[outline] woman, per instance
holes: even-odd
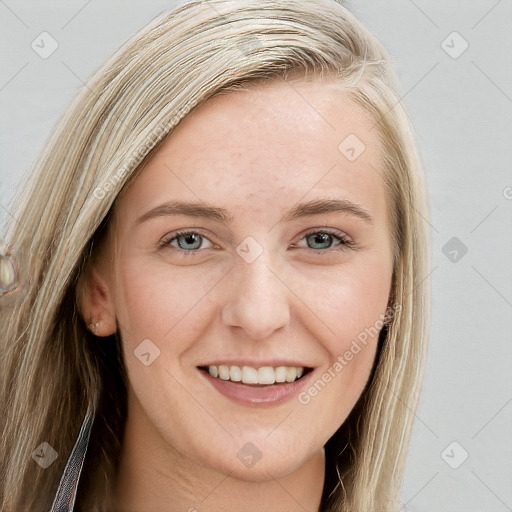
[[[264,510],[375,511],[400,509],[399,490],[424,366],[428,304],[426,231],[418,211],[425,210],[423,185],[410,124],[400,102],[388,56],[378,41],[340,4],[332,0],[225,1],[189,2],[153,21],[124,46],[94,75],[57,126],[24,192],[7,235],[9,254],[2,259],[10,277],[19,266],[20,283],[14,288],[12,277],[3,298],[2,379],[2,510],[169,510]]]

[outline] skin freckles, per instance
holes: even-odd
[[[360,332],[373,325],[387,307],[393,270],[388,209],[382,177],[381,153],[372,120],[344,96],[341,88],[326,82],[296,80],[292,85],[279,80],[213,98],[186,117],[117,200],[112,236],[89,279],[88,313],[108,325],[119,325],[129,380],[129,412],[116,493],[117,510],[233,510],[292,510],[318,510],[324,478],[324,444],[345,420],[363,390],[375,358],[377,337],[373,338],[334,379],[305,406],[295,396],[282,404],[262,407],[240,405],[223,396],[197,367],[219,359],[290,360],[315,369],[311,385],[346,351]],[[160,215],[139,221],[147,212],[170,201],[196,202],[225,209],[234,218],[227,224],[213,218],[184,215]],[[319,199],[345,199],[365,210],[371,221],[344,210],[313,214],[289,220],[286,214],[300,203]],[[353,132],[367,147],[360,157],[351,163],[338,149],[339,143]],[[150,366],[142,365],[133,352],[143,339],[149,339],[162,351]],[[249,264],[236,251],[247,237],[254,239],[263,252]],[[261,452],[261,460],[248,469],[236,455],[249,442]],[[176,231],[197,232],[196,239],[176,238]],[[325,244],[318,234],[330,234]]]

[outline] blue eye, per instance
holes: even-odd
[[[326,231],[316,231],[311,233],[306,234],[304,238],[307,242],[308,248],[315,250],[317,252],[330,248],[336,245],[342,246],[339,249],[343,249],[346,247],[350,247],[354,244],[347,237],[340,232],[337,234]]]
[[[306,240],[308,241],[308,246],[313,249],[325,249],[330,248],[333,244],[333,235],[326,233],[319,233],[321,232],[306,236]],[[320,246],[314,247],[311,246],[317,244]]]
[[[180,232],[175,234],[175,236],[168,240],[163,242],[163,245],[170,245],[176,248],[181,249],[185,251],[191,252],[196,251],[202,248],[204,249],[204,241],[209,240],[201,234],[194,232]]]

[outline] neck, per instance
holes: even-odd
[[[239,479],[185,458],[167,445],[154,428],[148,433],[148,422],[140,421],[141,415],[128,416],[124,437],[120,465],[112,499],[115,512],[145,512],[149,509],[153,512],[226,512],[234,510],[244,510],[244,512],[259,512],[263,510],[271,510],[274,512],[319,511],[325,476],[325,457],[323,448],[298,469],[284,477],[265,481],[251,481]]]

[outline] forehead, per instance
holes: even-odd
[[[381,168],[381,151],[377,133],[373,128],[373,121],[365,111],[348,99],[341,86],[324,80],[297,80],[290,82],[279,79],[266,83],[250,84],[245,89],[216,96],[188,114],[155,153],[127,192],[124,206],[141,213],[141,209],[157,206],[159,201],[179,198],[212,202],[241,211],[246,208],[263,215],[271,210],[284,209],[302,198],[311,199],[328,196],[342,196],[357,203],[364,204],[377,215],[385,207]]]

